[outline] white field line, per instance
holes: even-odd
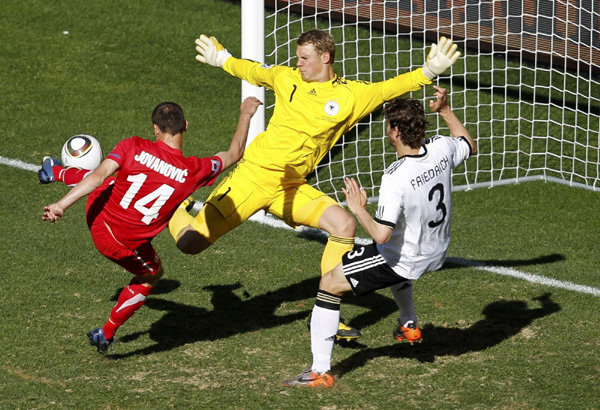
[[[0,164],[9,166],[25,170],[37,172],[41,167],[40,165],[35,165],[26,163],[19,160],[11,159],[1,156],[0,157]]]
[[[526,273],[510,268],[494,266],[489,266],[482,262],[453,257],[448,257],[447,260],[457,265],[469,267],[500,275],[508,276],[534,283],[551,287],[559,288],[600,297],[600,289],[589,286],[581,285],[569,282],[561,281],[534,274]],[[250,218],[251,221],[277,228],[293,230],[282,221],[262,211],[261,211]],[[0,156],[0,164],[35,172],[39,170],[40,166],[26,163],[19,160],[10,159]],[[301,226],[294,231],[304,235],[318,237],[327,237],[326,233],[320,230]],[[356,237],[355,242],[360,245],[365,245],[373,241],[368,238],[360,238]],[[196,207],[202,206],[200,202],[197,202]]]
[[[481,262],[452,257],[448,257],[447,261],[463,266],[471,267],[500,275],[509,276],[527,281],[533,283],[544,285],[551,287],[559,288],[589,294],[600,297],[600,289],[588,286],[575,284],[570,282],[561,281],[534,274],[526,273],[510,268],[494,266],[489,266]]]
[[[453,257],[448,257],[447,261],[461,266],[470,267],[488,272],[511,277],[542,285],[569,290],[581,293],[589,294],[600,297],[600,289],[588,286],[558,280],[534,274],[526,273],[510,268],[494,266],[489,266],[482,262]],[[250,220],[277,228],[292,229],[282,221],[262,211],[250,218]],[[325,232],[313,228],[299,227],[296,231],[307,236],[322,237],[328,237]],[[360,245],[365,245],[371,243],[373,239],[367,238],[362,238],[356,237],[355,242]]]

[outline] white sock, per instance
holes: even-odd
[[[313,357],[312,370],[316,373],[322,374],[330,370],[331,366],[331,360],[333,347],[338,328],[340,316],[340,311],[325,308],[315,305],[312,312],[311,321],[311,348]]]
[[[418,318],[415,311],[413,292],[412,280],[409,280],[390,287],[390,289],[398,307],[400,312],[400,321],[402,325],[406,324],[409,321],[413,321],[414,323],[418,323]]]

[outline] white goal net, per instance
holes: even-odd
[[[272,64],[295,65],[296,39],[301,32],[314,28],[330,31],[336,41],[336,74],[351,79],[380,81],[422,66],[430,45],[443,35],[451,37],[458,45],[464,56],[436,83],[449,89],[450,104],[477,140],[479,153],[453,172],[454,190],[493,186],[542,179],[600,191],[600,13],[598,1],[543,1],[499,0],[494,1],[436,0],[399,1],[329,0],[265,0],[264,62]],[[381,112],[376,112],[362,121],[356,128],[343,137],[309,178],[309,183],[340,200],[343,176],[357,177],[372,197],[377,195],[383,170],[396,158],[394,150],[388,146]],[[430,114],[430,134],[448,134],[437,115]],[[423,91],[412,93],[412,97],[425,101],[434,91],[427,86]],[[267,92],[267,119],[274,103],[272,93]]]

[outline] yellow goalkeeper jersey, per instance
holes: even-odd
[[[360,120],[382,106],[385,102],[409,92],[414,91],[431,82],[422,72],[420,68],[385,81],[374,83],[346,79],[336,76],[333,80],[326,82],[306,82],[302,80],[299,70],[288,66],[266,65],[248,60],[231,57],[226,60],[223,69],[229,73],[252,84],[273,90],[275,94],[275,108],[266,130],[257,136],[247,148],[244,155],[245,160],[267,169],[284,172],[287,178],[303,178],[315,169],[319,162],[341,137],[356,125]]]

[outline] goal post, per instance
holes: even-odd
[[[416,0],[408,2],[393,2],[381,0],[243,0],[264,10],[264,32],[259,40],[264,49],[263,63],[295,65],[296,39],[302,32],[314,28],[330,31],[336,42],[335,73],[349,79],[380,81],[422,66],[430,45],[443,35],[451,37],[459,46],[463,56],[451,69],[435,81],[449,90],[449,103],[477,140],[479,153],[453,172],[454,191],[539,180],[552,181],[596,191],[600,190],[600,13],[599,2],[567,0],[500,0],[480,2],[461,0]],[[388,146],[381,111],[367,117],[340,140],[309,177],[309,183],[340,200],[344,176],[357,177],[371,197],[377,196],[383,170],[396,159],[394,149]],[[429,135],[449,133],[436,114],[427,114],[431,124]],[[410,94],[426,103],[433,93],[431,86]],[[273,108],[273,96],[270,92],[265,95],[267,115]],[[250,34],[242,33],[243,39]]]
[[[242,58],[249,59],[260,62],[264,62],[265,55],[264,40],[264,23],[265,9],[263,0],[242,0],[241,12],[242,16],[241,23],[242,30],[241,34]],[[258,108],[250,123],[247,144],[251,142],[257,134],[265,130],[265,109],[264,105]],[[255,86],[243,80],[242,81],[242,101],[248,97],[253,96],[264,102],[265,100],[265,92],[264,88]]]

